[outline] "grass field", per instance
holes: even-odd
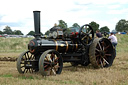
[[[10,62],[0,61],[0,85],[24,85],[22,84],[31,85],[70,85],[128,85],[128,35],[117,35],[118,39],[117,51],[117,55],[112,66],[108,68],[100,69],[94,69],[92,65],[90,64],[89,66],[85,67],[80,66],[76,67],[71,67],[65,68],[64,67],[62,72],[60,75],[43,77],[38,73],[30,74],[22,74],[24,75],[19,74],[16,68],[16,62]],[[17,57],[22,51],[27,50],[27,45],[30,39],[23,38],[19,39],[14,38],[16,39],[11,38],[11,39],[4,38],[0,38],[0,57],[5,56]],[[64,63],[64,66],[70,66],[70,64],[68,63]],[[8,42],[10,43],[6,43],[6,41]],[[15,43],[16,41],[16,45]],[[5,44],[7,45],[4,45]]]

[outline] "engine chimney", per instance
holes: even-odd
[[[35,33],[34,37],[35,35],[35,38],[39,39],[41,35],[40,30],[40,11],[33,11],[34,15],[34,23]]]

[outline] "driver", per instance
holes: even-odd
[[[101,32],[98,30],[96,30],[96,36],[97,38],[101,38],[102,36]]]

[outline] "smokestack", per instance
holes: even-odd
[[[39,39],[41,35],[40,30],[40,11],[33,11],[34,15],[34,22],[35,34],[35,38]]]

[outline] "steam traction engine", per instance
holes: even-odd
[[[87,66],[90,62],[94,67],[98,68],[102,68],[111,66],[115,57],[113,47],[110,41],[106,38],[95,38],[94,40],[94,33],[92,27],[89,25],[83,25],[79,30],[79,32],[73,32],[69,34],[63,34],[62,36],[63,31],[61,30],[57,30],[55,34],[55,31],[48,39],[41,37],[40,30],[40,11],[34,11],[34,18],[35,34],[35,38],[29,42],[28,47],[28,51],[23,52],[18,58],[17,61],[17,69],[19,73],[24,73],[31,72],[29,73],[37,72],[39,71],[43,76],[60,74],[62,70],[63,66],[63,62],[69,62],[74,66],[80,64],[83,66]]]

